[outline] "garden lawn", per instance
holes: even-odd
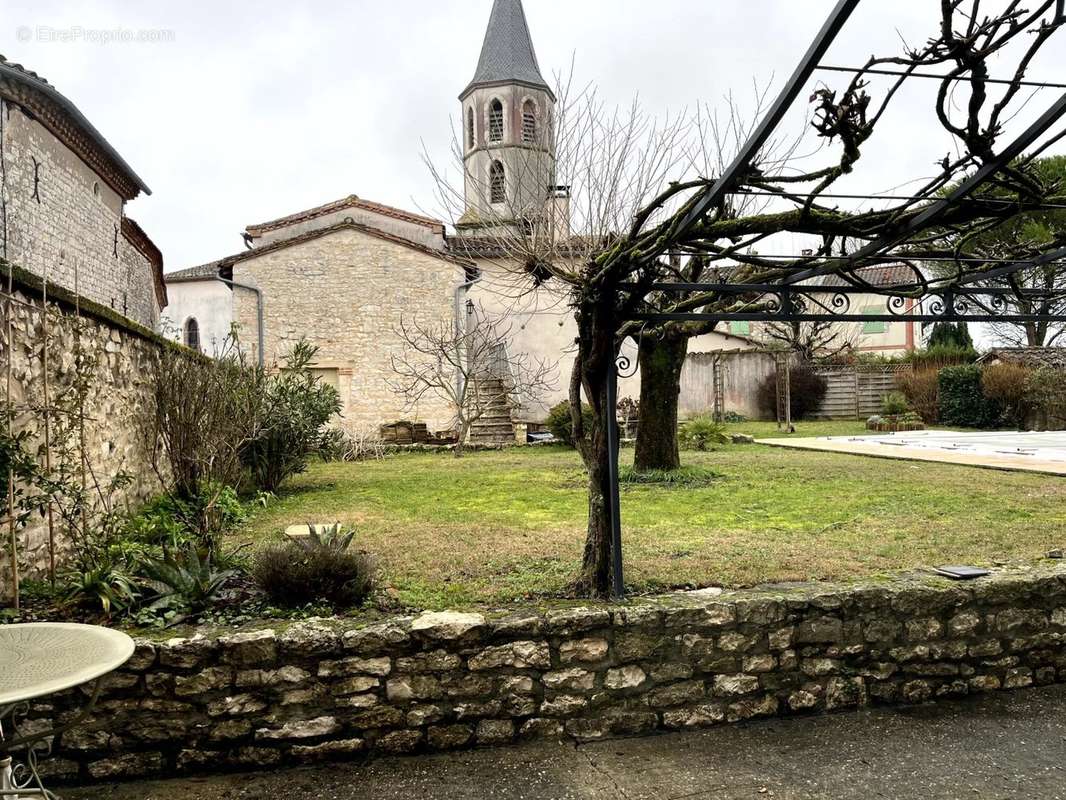
[[[1066,545],[1066,479],[1047,476],[746,445],[727,445],[715,452],[682,454],[684,463],[712,469],[721,477],[702,487],[629,486],[622,493],[627,583],[636,591],[716,585],[741,586],[774,581],[846,578],[945,563],[980,563],[1040,557],[1050,548]],[[581,561],[587,501],[583,468],[576,453],[559,448],[526,448],[468,455],[414,454],[355,464],[316,464],[286,485],[278,499],[237,533],[234,540],[259,544],[279,539],[288,524],[338,521],[357,529],[356,546],[377,555],[384,585],[405,605],[434,609],[521,601],[560,594]],[[856,423],[800,423],[796,436],[843,435],[861,431]],[[749,423],[731,426],[732,431],[775,436],[773,424]]]

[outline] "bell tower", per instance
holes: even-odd
[[[483,235],[513,227],[541,225],[547,216],[554,216],[557,199],[553,134],[556,97],[541,74],[521,0],[494,0],[481,54],[474,77],[458,98],[462,105],[465,201],[465,212],[456,225],[459,234]]]

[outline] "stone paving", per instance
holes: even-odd
[[[1066,476],[1066,432],[960,432],[931,430],[881,435],[781,439],[771,438],[759,440],[759,444],[795,449],[862,455],[884,458],[956,464],[1006,470]]]
[[[93,786],[61,793],[64,800],[429,800],[441,799],[588,800],[595,797],[628,800],[731,800],[751,799],[806,800],[893,798],[998,800],[1066,798],[1066,687],[1055,686],[903,708],[878,708],[819,717],[754,722],[702,731],[580,745],[540,742],[522,746],[403,758],[395,757],[288,771],[113,786]]]

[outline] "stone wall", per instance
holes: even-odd
[[[0,152],[4,161],[4,203],[0,211],[0,256],[38,275],[150,328],[155,326],[159,312],[153,265],[122,233],[124,200],[111,186],[37,120],[28,115],[19,105],[0,99],[0,113],[6,118],[0,128]]]
[[[830,712],[881,703],[911,703],[1066,680],[1066,566],[1038,567],[960,585],[927,577],[904,577],[850,586],[817,585],[723,594],[690,593],[637,601],[630,605],[520,612],[507,616],[449,613],[390,619],[363,626],[351,621],[311,620],[280,630],[252,630],[218,637],[202,634],[157,643],[141,640],[129,665],[110,679],[99,709],[90,724],[62,736],[49,767],[53,774],[85,780],[289,765],[362,753],[403,753],[509,743],[531,737],[563,737],[579,740],[701,727],[756,718]],[[51,702],[38,713],[55,713]]]
[[[44,464],[44,426],[43,421],[45,360],[47,327],[48,387],[50,400],[55,404],[79,376],[74,360],[78,342],[95,368],[89,376],[90,389],[84,407],[85,423],[84,442],[89,478],[103,485],[122,472],[133,479],[114,499],[133,508],[162,490],[151,461],[146,432],[154,409],[152,381],[160,347],[167,345],[148,331],[126,323],[117,314],[110,320],[85,308],[79,319],[70,302],[49,300],[47,315],[38,289],[26,283],[16,291],[10,304],[0,293],[0,365],[11,359],[11,401],[15,409],[14,430],[31,432],[29,447]],[[49,563],[47,520],[35,516],[19,536],[19,553],[23,576],[38,576]],[[6,595],[9,579],[6,528],[0,547],[4,566],[0,570],[0,596]],[[68,545],[61,518],[55,518],[57,554],[61,558]],[[63,426],[57,419],[53,427],[53,459],[58,459],[57,430]],[[0,373],[0,402],[6,397],[6,373]],[[7,343],[7,311],[11,312],[13,343]],[[73,444],[81,451],[80,434],[73,434]],[[6,273],[6,267],[0,264],[0,274]]]
[[[341,228],[283,247],[245,255],[233,268],[233,281],[257,286],[263,294],[265,356],[268,365],[285,356],[302,337],[320,347],[315,365],[326,380],[339,388],[343,409],[339,425],[354,430],[376,429],[383,423],[406,419],[425,422],[434,430],[445,430],[454,422],[449,404],[429,394],[415,409],[409,409],[388,383],[394,377],[391,358],[402,353],[402,339],[395,331],[402,317],[429,325],[454,319],[455,289],[464,279],[463,269],[452,261],[354,228]],[[244,348],[254,352],[256,345],[256,297],[251,291],[237,290],[233,292],[234,314]]]

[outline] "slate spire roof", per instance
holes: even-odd
[[[480,58],[474,78],[460,96],[462,100],[474,89],[485,85],[519,83],[542,89],[555,97],[541,73],[521,0],[495,0],[492,9]]]

